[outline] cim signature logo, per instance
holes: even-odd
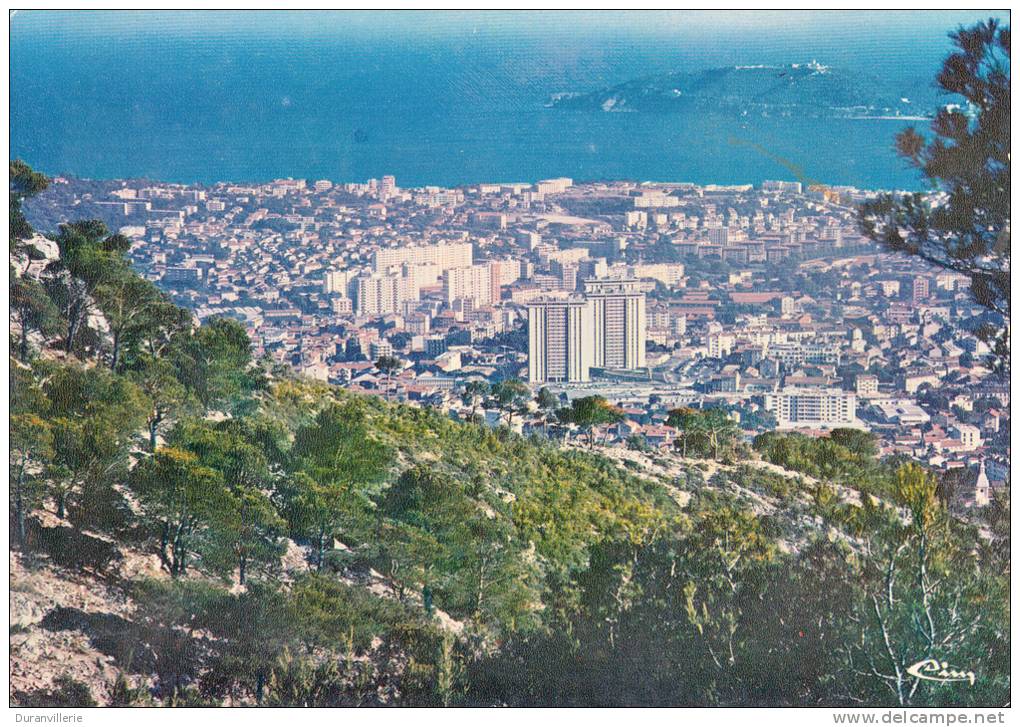
[[[944,683],[951,682],[969,682],[972,687],[976,679],[974,671],[963,671],[949,666],[948,662],[942,662],[933,658],[928,658],[911,665],[907,670],[908,674],[919,679]]]

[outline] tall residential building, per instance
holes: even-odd
[[[551,264],[551,273],[559,278],[559,289],[570,292],[577,290],[578,274],[578,263],[572,262],[562,262],[554,260]]]
[[[405,263],[400,266],[401,274],[412,281],[417,288],[428,287],[434,286],[439,282],[442,272],[436,264],[413,264]]]
[[[787,389],[765,395],[765,409],[774,414],[779,427],[798,426],[842,426],[854,423],[856,415],[856,395],[837,389]]]
[[[453,268],[472,266],[472,245],[469,241],[464,243],[443,243],[432,245],[377,249],[373,254],[373,269],[378,273],[387,272],[390,267],[405,264],[433,264],[443,271]]]
[[[589,302],[578,296],[555,298],[540,298],[528,304],[529,336],[529,382],[534,383],[545,383],[586,382],[590,380],[590,370],[594,357],[594,331],[593,312]]]
[[[501,298],[501,288],[517,281],[520,277],[521,266],[519,261],[510,259],[491,260],[468,267],[448,269],[443,275],[443,286],[444,296],[448,305],[452,305],[456,299],[473,299],[478,306],[488,306],[499,302]]]
[[[493,302],[493,288],[492,271],[488,263],[474,266],[448,269],[443,275],[443,286],[444,296],[448,305],[452,305],[456,299],[473,299],[478,306],[487,306]],[[498,280],[496,288],[498,300]]]
[[[928,278],[922,276],[918,276],[914,278],[912,286],[912,301],[915,305],[925,301],[929,298],[929,282]]]
[[[631,279],[623,280],[605,279],[584,281],[584,293],[592,308],[594,353],[593,366],[600,368],[623,369],[636,369],[645,367],[646,322],[645,296],[641,289],[640,281]]]
[[[502,286],[511,285],[522,277],[522,266],[520,261],[512,258],[507,258],[498,260],[492,260],[488,263],[495,284]]]
[[[331,270],[324,273],[323,292],[326,294],[338,293],[342,295],[347,295],[350,282],[354,277],[354,272],[346,270]]]
[[[398,275],[376,275],[361,276],[356,279],[354,284],[355,296],[355,310],[359,316],[377,316],[401,312],[401,304],[410,298],[407,280]]]
[[[734,335],[718,332],[707,335],[707,349],[709,358],[722,359],[727,358],[732,352],[736,339]]]
[[[379,187],[379,197],[383,199],[389,199],[397,193],[397,189],[395,177],[391,175],[387,175],[382,177]]]

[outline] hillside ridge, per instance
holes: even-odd
[[[610,112],[677,112],[692,111],[763,115],[876,116],[927,117],[937,108],[934,93],[923,87],[916,87],[909,91],[893,87],[887,82],[855,71],[828,66],[812,61],[779,65],[749,65],[720,67],[698,72],[678,71],[642,77],[591,92],[568,92],[555,94],[548,103],[552,108]]]

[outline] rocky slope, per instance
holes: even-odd
[[[135,627],[135,606],[130,594],[131,583],[143,578],[168,579],[154,554],[114,540],[105,534],[78,529],[47,510],[37,511],[31,529],[35,546],[29,553],[10,552],[11,674],[11,704],[41,706],[68,705],[72,692],[106,706],[116,699],[117,689],[134,689],[142,695],[155,687],[157,679],[134,654],[134,664],[126,663],[123,633]],[[600,450],[613,462],[655,486],[663,487],[680,508],[685,508],[697,489],[734,491],[760,515],[776,513],[782,504],[773,497],[762,496],[719,481],[715,475],[734,471],[734,467],[684,459],[672,454],[649,455],[618,448]],[[383,576],[370,568],[346,574],[343,581],[385,598],[397,598],[394,586]],[[289,540],[280,565],[284,581],[309,569],[310,550]],[[436,620],[447,631],[460,635],[465,625],[437,609]],[[788,513],[791,532],[811,527],[799,512]],[[783,477],[804,479],[772,465],[754,463],[756,468],[765,468]],[[696,470],[704,477],[679,486],[675,483]],[[790,542],[783,549],[797,548],[797,543]],[[343,543],[334,543],[335,548],[345,550]]]

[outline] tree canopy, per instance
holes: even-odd
[[[950,35],[957,49],[947,57],[937,78],[938,87],[950,96],[931,122],[932,139],[909,127],[896,138],[897,152],[924,175],[934,197],[919,193],[897,196],[886,194],[860,207],[861,231],[890,249],[917,257],[929,263],[968,276],[975,301],[1005,320],[1000,326],[987,325],[977,332],[994,345],[993,362],[1009,371],[1008,321],[1010,316],[1010,29],[992,19],[969,28],[961,28]]]

